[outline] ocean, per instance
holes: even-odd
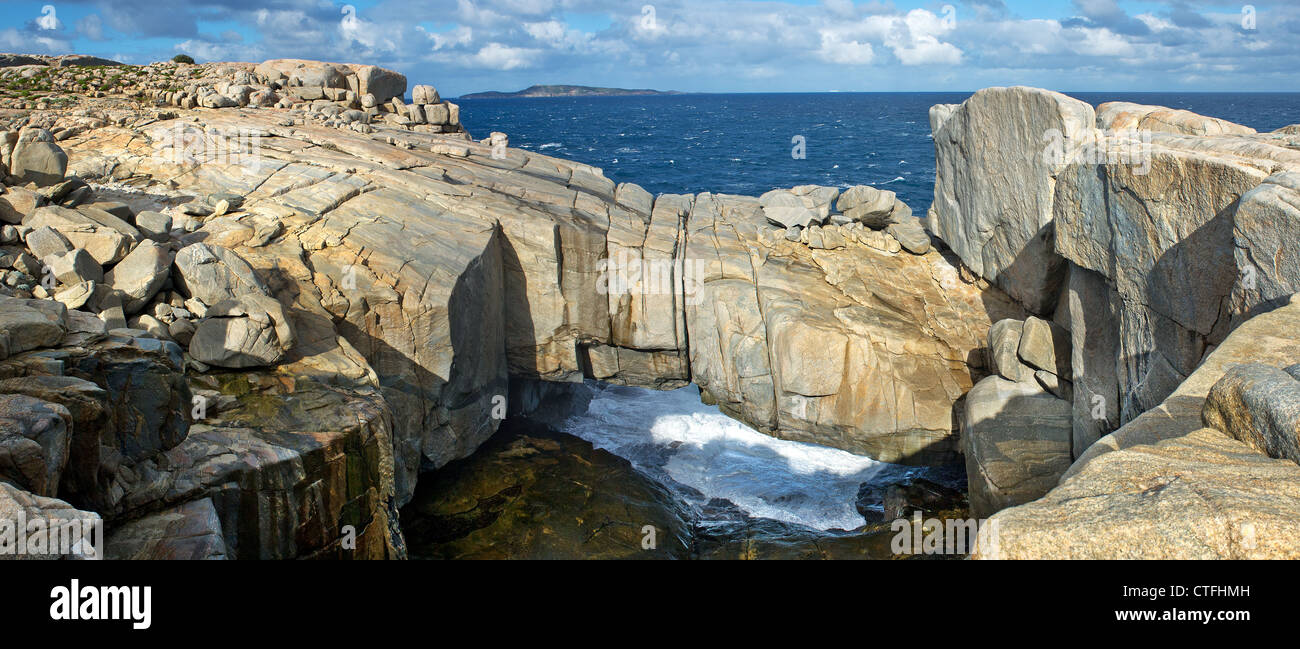
[[[845,187],[862,183],[894,191],[918,214],[924,214],[932,200],[935,164],[928,115],[930,105],[962,102],[970,93],[820,93],[812,94],[713,94],[665,96],[462,100],[462,122],[477,139],[499,130],[510,135],[510,146],[598,166],[615,182],[635,182],[654,194],[709,192],[757,195],[772,189],[811,184]],[[1126,101],[1184,109],[1269,131],[1300,122],[1300,93],[1252,94],[1212,93],[1066,93],[1094,105],[1109,101]],[[795,158],[796,137],[802,137],[805,157]]]

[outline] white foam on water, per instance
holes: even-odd
[[[596,393],[585,413],[569,417],[558,428],[632,462],[639,469],[652,475],[664,476],[704,494],[706,499],[722,497],[752,516],[779,520],[825,530],[858,528],[865,522],[853,505],[859,485],[891,465],[830,447],[776,439],[754,430],[720,412],[716,407],[701,404],[696,387],[667,391],[592,384]]]

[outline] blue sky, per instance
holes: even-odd
[[[482,90],[516,90],[539,82],[707,92],[966,91],[992,85],[1030,85],[1074,91],[1300,91],[1300,0],[1255,0],[1249,4],[1188,0],[1122,2],[1115,0],[363,0],[62,0],[51,2],[0,0],[0,52],[88,53],[140,64],[186,53],[201,61],[300,58],[372,63],[401,70],[413,81],[435,84],[446,97]]]

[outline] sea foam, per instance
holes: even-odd
[[[818,529],[855,529],[865,522],[853,505],[860,484],[887,473],[897,476],[899,467],[829,447],[777,439],[758,432],[700,402],[695,386],[672,391],[588,384],[596,392],[585,413],[570,416],[558,428],[632,462],[641,471],[700,492],[704,497],[679,488],[680,495],[697,504],[712,498],[727,499],[749,515],[803,525]]]

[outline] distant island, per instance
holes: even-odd
[[[661,91],[649,89],[631,89],[609,88],[569,85],[535,85],[524,90],[516,92],[485,92],[463,95],[460,99],[521,98],[566,97],[619,96],[645,96],[676,95],[683,94],[675,91]]]

